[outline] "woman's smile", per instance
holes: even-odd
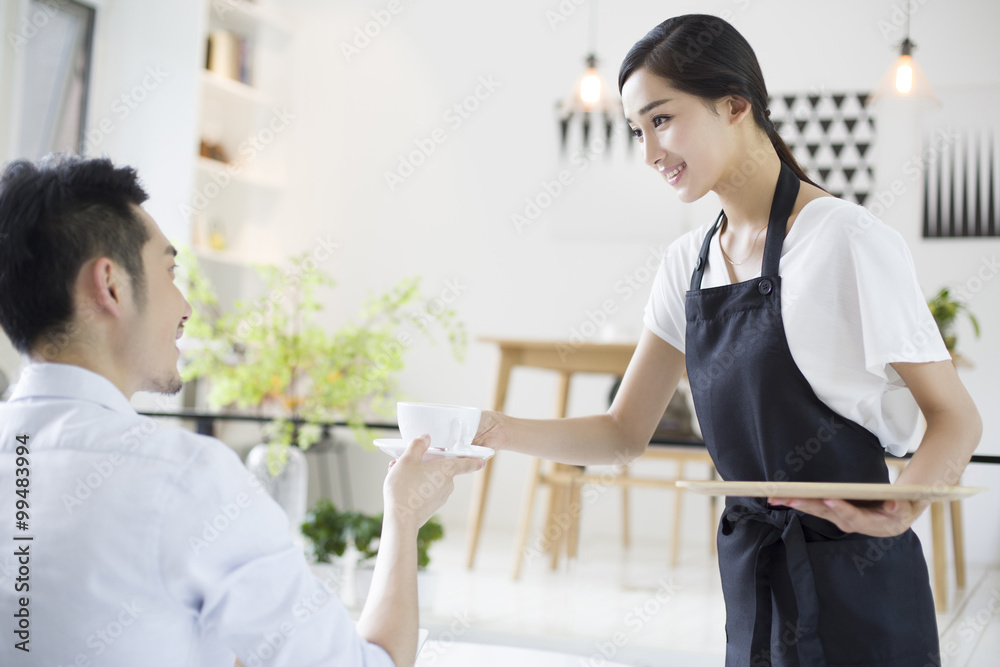
[[[674,185],[679,181],[686,168],[686,162],[681,162],[681,163],[669,168],[662,166],[657,167],[661,174],[665,177],[669,184]]]

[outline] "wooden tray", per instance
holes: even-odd
[[[987,490],[986,487],[908,485],[888,484],[846,483],[753,481],[686,480],[679,480],[675,484],[690,491],[707,495],[743,497],[805,498],[857,500],[915,500],[944,501],[962,499]]]

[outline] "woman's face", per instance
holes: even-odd
[[[696,201],[713,189],[724,176],[734,148],[733,125],[729,121],[727,100],[706,104],[705,99],[674,89],[666,79],[640,68],[631,75],[622,88],[622,97],[626,119],[644,149],[644,162],[658,171],[675,190],[683,203]]]

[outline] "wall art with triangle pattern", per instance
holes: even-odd
[[[875,138],[875,120],[866,107],[867,92],[836,92],[784,93],[772,95],[769,101],[770,117],[780,134],[810,178],[834,195],[864,206],[874,187],[873,168],[873,146]]]

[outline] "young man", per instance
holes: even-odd
[[[384,484],[385,522],[371,592],[356,628],[329,583],[312,577],[300,548],[291,542],[286,516],[222,442],[181,430],[159,427],[133,410],[128,400],[137,390],[175,394],[181,387],[176,343],[192,310],[174,282],[175,252],[152,218],[139,206],[147,197],[131,168],[117,168],[107,159],[58,158],[36,163],[16,161],[0,177],[0,324],[18,350],[31,359],[8,403],[0,406],[0,603],[4,620],[0,657],[2,665],[142,665],[231,667],[236,656],[246,665],[410,665],[414,662],[417,636],[416,532],[453,491],[453,475],[482,468],[480,460],[420,461],[428,440],[417,438],[390,471]]]

